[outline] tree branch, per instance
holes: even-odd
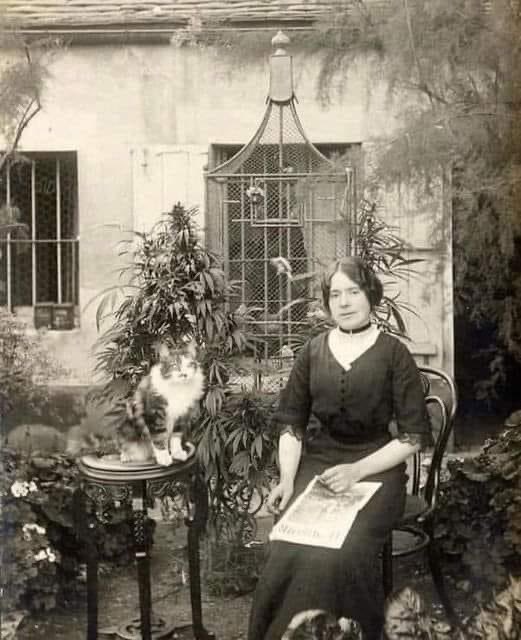
[[[408,32],[410,45],[414,61],[417,68],[419,84],[418,89],[424,92],[428,97],[431,103],[431,107],[435,110],[434,97],[435,94],[429,88],[424,78],[423,72],[417,53],[413,34],[411,17],[409,9],[408,0],[403,0],[403,3],[405,14]]]
[[[9,145],[9,149],[4,152],[0,158],[0,172],[2,171],[7,161],[12,155],[17,146],[24,131],[32,120],[42,108],[38,100],[35,97],[29,104],[16,128],[16,132],[13,139]],[[30,114],[29,112],[32,107],[34,107],[33,111]]]
[[[15,132],[13,138],[8,146],[9,147],[0,157],[0,173],[8,161],[13,154],[17,147],[23,133],[34,117],[41,111],[42,107],[40,99],[40,93],[38,87],[38,83],[34,77],[34,63],[31,54],[30,47],[24,43],[24,51],[28,69],[31,73],[33,85],[32,90],[33,96],[24,110],[18,122],[15,126]]]
[[[25,43],[24,48],[25,54],[28,66],[31,71],[34,67],[34,64],[31,55],[30,47]],[[38,85],[35,81],[34,88],[34,94],[37,105],[41,110],[40,93],[38,89]]]

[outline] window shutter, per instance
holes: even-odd
[[[204,179],[203,172],[208,160],[208,147],[200,145],[181,145],[163,146],[138,147],[131,149],[131,159],[133,194],[133,223],[135,231],[148,231],[160,218],[163,213],[170,211],[175,203],[179,202],[187,207],[199,207],[198,225],[203,226],[204,189]]]

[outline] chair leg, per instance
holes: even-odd
[[[461,627],[461,622],[453,607],[449,597],[445,588],[445,583],[439,563],[439,557],[435,543],[431,536],[431,539],[427,548],[427,555],[429,567],[435,587],[441,602],[445,610],[448,619],[451,625],[455,627]]]
[[[390,595],[393,589],[393,570],[392,547],[392,534],[385,543],[382,550],[382,573],[384,594],[386,598]]]

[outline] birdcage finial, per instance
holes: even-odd
[[[275,50],[270,57],[270,86],[268,99],[279,104],[287,104],[294,98],[292,70],[292,57],[287,52],[285,48],[290,42],[289,37],[279,30],[277,34],[272,38],[271,43]]]
[[[286,34],[279,30],[276,35],[272,38],[271,43],[273,48],[277,48],[274,55],[285,55],[286,53],[285,47],[291,43],[290,38]]]

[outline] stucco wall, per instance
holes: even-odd
[[[252,137],[264,113],[268,82],[268,63],[231,60],[217,50],[160,45],[138,46],[99,46],[69,47],[53,64],[50,82],[45,92],[44,109],[24,135],[21,148],[30,151],[75,150],[78,156],[81,327],[75,331],[49,334],[47,339],[55,355],[71,369],[70,381],[89,382],[92,378],[92,346],[97,336],[94,319],[96,304],[84,307],[92,297],[105,287],[115,283],[120,262],[117,256],[117,245],[129,229],[146,227],[176,200],[204,207],[204,183],[202,173],[209,145],[217,143],[245,143]],[[361,65],[352,69],[342,95],[333,95],[330,105],[319,104],[316,93],[317,64],[297,56],[294,61],[297,108],[308,137],[315,142],[368,142],[388,133],[395,125],[392,109],[386,102],[383,87],[377,87],[369,66]],[[428,321],[414,328],[417,342],[436,342],[437,353],[432,361],[452,368],[451,335],[443,337],[442,320],[451,323],[451,317],[439,313],[439,301],[430,301],[422,310]],[[421,299],[420,285],[413,285],[412,299]],[[433,333],[428,327],[437,323],[438,327]],[[439,295],[447,297],[446,285]],[[423,288],[433,287],[430,281]]]

